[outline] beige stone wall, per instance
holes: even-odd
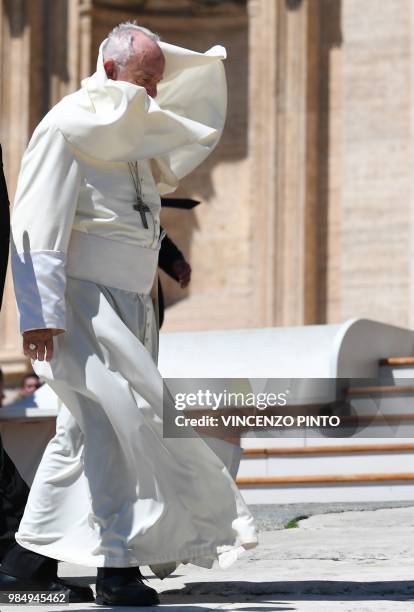
[[[251,96],[261,96],[260,107],[267,112],[264,120],[249,114],[250,136],[249,162],[253,176],[260,176],[261,202],[259,232],[252,227],[253,246],[252,256],[262,272],[254,290],[256,309],[260,311],[261,324],[278,325],[340,322],[352,317],[368,317],[400,325],[412,325],[411,243],[412,220],[413,136],[411,122],[412,109],[412,8],[409,0],[363,0],[314,0],[266,2],[250,0],[250,27],[252,34],[262,31],[262,36],[250,50]],[[258,67],[267,49],[275,61]]]
[[[412,227],[411,203],[413,171],[411,114],[412,100],[411,80],[413,70],[411,4],[410,0],[363,0],[363,11],[359,0],[343,0],[341,17],[343,37],[342,82],[343,101],[340,113],[342,124],[341,143],[342,147],[341,200],[340,308],[336,315],[341,319],[356,316],[364,316],[408,327],[412,322],[410,292],[410,278]]]

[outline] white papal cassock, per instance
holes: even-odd
[[[12,218],[13,275],[22,331],[48,327],[66,330],[55,338],[55,353],[50,363],[34,361],[34,370],[47,381],[62,400],[55,437],[50,441],[37,472],[16,540],[27,549],[61,560],[95,567],[149,565],[158,576],[168,575],[180,561],[210,566],[215,558],[224,566],[257,542],[253,521],[226,467],[201,439],[167,439],[162,434],[162,379],[155,364],[157,349],[157,327],[150,293],[156,271],[160,239],[159,216],[161,194],[174,190],[180,180],[208,155],[220,137],[225,118],[226,96],[222,46],[201,54],[160,42],[167,64],[156,101],[148,96],[145,89],[126,82],[109,80],[104,72],[101,44],[95,75],[83,81],[80,91],[66,97],[49,112],[36,129],[23,158]],[[151,211],[146,214],[148,229],[133,207],[137,196],[127,162],[137,162],[143,199]]]

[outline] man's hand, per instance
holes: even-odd
[[[191,279],[191,268],[187,261],[182,259],[178,259],[172,264],[172,268],[177,278],[181,288],[185,288],[189,283]]]
[[[53,336],[63,333],[64,330],[58,329],[44,329],[30,330],[23,333],[23,348],[24,354],[35,360],[44,361],[42,360],[50,361],[53,356]],[[31,344],[33,348],[29,348]],[[33,345],[37,345],[34,348]]]

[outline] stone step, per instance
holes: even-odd
[[[394,482],[401,481],[414,481],[414,473],[410,472],[400,472],[398,473],[381,473],[375,474],[373,473],[326,475],[271,476],[238,477],[236,481],[237,485],[242,487],[247,486],[267,485],[316,484],[341,483],[361,483],[390,481]]]
[[[319,446],[295,447],[275,448],[271,447],[253,448],[243,448],[243,458],[263,457],[274,456],[307,455],[358,454],[363,453],[384,453],[407,452],[414,452],[414,443],[394,443],[390,444],[366,444]]]
[[[355,387],[350,387],[347,391],[347,396],[351,398],[356,397],[378,395],[398,395],[405,394],[409,395],[414,394],[414,385],[409,385],[404,385],[397,386],[393,385],[378,385]]]
[[[408,356],[404,357],[393,357],[383,358],[379,360],[379,365],[382,366],[414,366],[414,356],[406,357]]]

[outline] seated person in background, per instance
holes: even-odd
[[[7,405],[12,405],[24,399],[28,398],[33,395],[38,388],[42,385],[39,378],[36,374],[32,372],[25,375],[22,380],[19,387],[17,394],[8,399]]]
[[[4,399],[5,399],[4,388],[4,377],[3,372],[0,367],[0,407],[2,407]]]
[[[31,396],[41,385],[39,377],[34,373],[28,373],[23,377],[19,391],[15,401]]]

